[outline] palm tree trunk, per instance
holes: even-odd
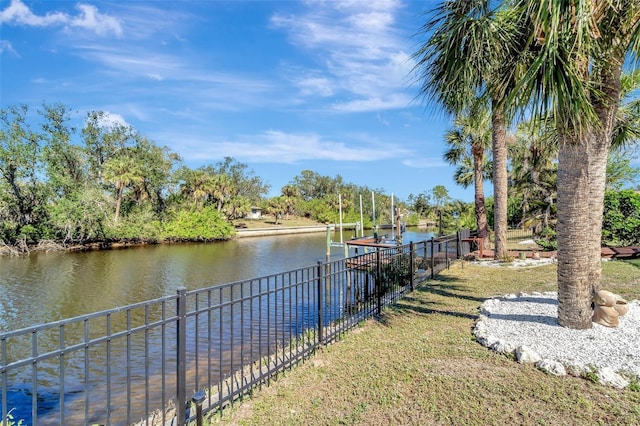
[[[593,265],[593,249],[591,240],[588,235],[590,231],[590,201],[588,160],[586,156],[586,142],[573,143],[570,137],[560,136],[557,190],[558,194],[558,217],[557,230],[558,252],[558,318],[560,325],[574,329],[584,329],[591,328],[591,297],[592,285],[591,281]]]
[[[507,198],[508,192],[507,169],[507,143],[506,120],[503,107],[497,105],[496,101],[492,101],[492,135],[493,169],[494,205],[494,224],[495,242],[494,255],[495,259],[500,259],[504,257],[508,254],[506,245],[507,235]]]
[[[603,213],[603,206],[606,178],[606,166],[619,99],[620,89],[621,60],[609,62],[609,67],[601,68],[599,86],[604,94],[592,100],[600,125],[589,128],[577,136],[559,131],[560,144],[557,187],[558,191],[558,224],[557,228],[558,250],[558,318],[560,325],[576,329],[592,328],[591,302],[594,291],[600,288],[601,272],[601,236]]]
[[[479,236],[486,236],[482,243],[484,247],[489,247],[488,225],[487,221],[483,183],[483,172],[482,167],[484,155],[484,147],[480,144],[473,144],[471,150],[472,150],[474,171],[474,188],[475,212],[477,228],[477,232]]]
[[[119,223],[119,217],[121,206],[122,196],[123,198],[124,183],[122,182],[118,182],[115,213],[114,218],[115,223]]]

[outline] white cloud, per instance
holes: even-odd
[[[122,36],[122,28],[120,22],[116,19],[100,13],[95,6],[83,4],[78,4],[77,7],[80,11],[79,16],[70,18],[69,25],[73,27],[77,27],[93,31],[97,34],[102,35],[112,33],[118,36]]]
[[[129,127],[130,126],[124,118],[124,117],[119,114],[107,112],[104,112],[102,116],[98,119],[98,125],[103,128],[111,128],[117,126]]]
[[[415,168],[426,168],[443,167],[447,167],[447,165],[442,159],[438,158],[428,157],[422,158],[408,158],[402,161],[402,164],[408,167]]]
[[[6,40],[0,40],[0,54],[7,52],[12,54],[18,57],[20,56],[15,50],[10,42]]]
[[[387,126],[387,128],[390,124],[390,121],[382,117],[382,116],[379,112],[376,117],[379,122],[385,126]]]
[[[332,110],[340,112],[362,112],[383,110],[405,108],[412,99],[407,95],[399,93],[397,94],[391,94],[386,97],[382,98],[377,97],[373,98],[364,98],[346,102],[342,102],[336,103],[332,106]]]
[[[407,155],[407,150],[394,144],[386,144],[360,136],[353,136],[347,141],[335,141],[326,139],[315,133],[289,133],[277,130],[270,130],[255,136],[244,136],[241,140],[217,142],[196,140],[194,139],[177,149],[185,158],[191,160],[210,161],[219,159],[225,156],[233,157],[243,161],[262,163],[295,163],[300,161],[319,160],[367,162],[383,160]],[[186,140],[183,134],[182,141]]]
[[[304,79],[296,81],[302,95],[340,96],[353,98],[348,103],[334,102],[335,110],[341,112],[357,112],[375,109],[393,109],[406,107],[410,101],[410,96],[401,94],[406,90],[406,79],[412,67],[409,57],[405,52],[409,48],[407,35],[397,28],[396,16],[402,7],[398,1],[338,1],[307,1],[308,11],[295,15],[275,14],[270,21],[277,28],[282,28],[287,31],[293,44],[309,51],[316,57],[322,57],[324,62],[319,64],[325,75],[318,75],[318,71],[314,69],[314,80],[309,81]],[[323,82],[322,91],[308,90],[312,82]]]
[[[313,95],[317,95],[325,97],[332,96],[334,93],[332,86],[333,84],[330,79],[320,76],[309,76],[311,77],[302,78],[295,83],[300,89],[301,94],[304,96]]]
[[[112,33],[118,36],[122,36],[122,28],[120,22],[114,18],[104,14],[100,13],[96,7],[88,4],[77,4],[76,7],[79,11],[78,15],[72,16],[62,12],[50,12],[41,16],[34,14],[29,7],[20,0],[12,0],[9,6],[0,12],[0,23],[41,27],[60,26],[68,28],[77,28],[92,31],[99,35],[104,35]]]

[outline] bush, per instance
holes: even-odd
[[[156,241],[162,238],[162,227],[161,223],[157,218],[150,205],[136,208],[132,211],[117,224],[112,224],[106,231],[108,238],[116,240],[137,240]]]
[[[548,226],[544,228],[540,233],[539,238],[535,240],[536,244],[540,246],[543,251],[553,251],[557,250],[558,246],[556,238],[556,234],[555,230]]]
[[[615,246],[634,246],[640,244],[640,194],[636,193],[632,190],[623,190],[621,191],[609,191],[605,192],[602,236],[603,244]]]
[[[192,211],[182,210],[177,213],[176,216],[165,224],[163,234],[164,238],[172,240],[201,241],[209,241],[230,238],[235,232],[233,226],[223,218],[220,214],[214,207],[209,206],[200,210]]]

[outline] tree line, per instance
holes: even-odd
[[[42,241],[53,241],[64,244],[135,239],[158,240],[207,240],[230,237],[233,230],[230,221],[247,213],[253,203],[259,203],[270,188],[245,165],[229,157],[216,164],[191,169],[184,165],[178,154],[157,145],[131,127],[109,119],[109,115],[99,111],[88,112],[81,130],[70,127],[71,111],[67,106],[45,104],[37,111],[39,122],[35,128],[32,113],[26,105],[8,107],[0,111],[0,242],[25,249]],[[80,143],[72,142],[77,133]]]
[[[422,218],[443,225],[446,231],[478,227],[474,204],[452,199],[443,184],[402,200],[386,194],[384,190],[345,182],[341,176],[324,176],[314,171],[304,170],[281,189],[281,195],[267,198],[269,187],[244,164],[227,157],[223,161],[193,169],[183,165],[180,155],[157,145],[131,127],[109,120],[106,112],[88,112],[80,132],[69,126],[71,109],[59,105],[44,105],[37,112],[40,122],[37,128],[32,127],[29,106],[8,107],[0,112],[0,243],[25,251],[37,244],[64,245],[122,241],[203,241],[231,238],[234,233],[233,221],[244,218],[255,205],[277,220],[291,216],[304,217],[320,223],[338,223],[341,206],[343,223],[364,222],[364,227],[373,228],[375,215],[378,225],[395,222],[391,209],[392,203],[405,224],[416,225]],[[509,177],[513,190],[509,197],[508,222],[510,227],[534,227],[539,237],[554,237],[556,224],[555,187],[557,151],[522,132],[517,134],[509,150]],[[613,244],[636,244],[640,238],[636,222],[640,220],[640,196],[631,191],[612,191],[605,201],[604,240]],[[467,140],[460,135],[489,131],[487,125],[473,127],[459,117],[444,138],[450,146],[443,157],[458,166],[454,179],[465,188],[473,182],[473,166],[465,150]],[[616,189],[637,177],[638,170],[629,164],[629,156],[612,155],[609,187]],[[493,227],[493,197],[486,202],[487,226]],[[487,159],[482,166],[483,179],[490,178],[492,162]],[[78,132],[80,143],[72,142]]]
[[[0,110],[0,243],[25,252],[37,245],[67,245],[122,241],[205,241],[231,238],[234,233],[233,223],[247,215],[253,207],[259,207],[277,220],[290,215],[305,217],[321,223],[338,223],[341,206],[344,222],[360,222],[362,213],[365,227],[372,227],[374,214],[378,224],[392,223],[391,202],[405,222],[415,223],[432,210],[422,208],[417,215],[407,203],[384,193],[383,189],[355,185],[344,181],[341,176],[324,176],[310,170],[304,170],[281,189],[281,195],[267,198],[270,187],[246,165],[228,157],[217,163],[191,168],[184,164],[179,154],[157,145],[132,127],[111,119],[109,114],[99,111],[87,112],[80,130],[71,126],[72,110],[62,104],[44,105],[34,112],[26,105],[11,106]]]

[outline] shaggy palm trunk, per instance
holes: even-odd
[[[495,250],[494,255],[495,259],[502,259],[508,254],[506,245],[507,235],[507,198],[508,192],[507,169],[507,142],[506,121],[503,108],[495,105],[497,104],[492,101],[492,141],[493,163],[494,210],[494,216]]]
[[[565,137],[561,142],[559,153],[558,180],[558,220],[557,229],[558,251],[558,318],[560,325],[576,329],[591,328],[591,301],[594,290],[600,287],[601,265],[601,234],[606,164],[608,151],[599,140],[602,132],[591,131],[576,144]]]
[[[472,149],[474,172],[474,188],[475,212],[478,236],[486,236],[483,242],[483,247],[489,247],[488,226],[487,221],[483,183],[483,172],[482,167],[484,155],[484,147],[480,144],[472,144]]]
[[[585,154],[586,148],[584,143],[574,143],[566,138],[560,138],[557,190],[558,194],[557,229],[558,253],[558,320],[560,325],[575,329],[591,328],[591,308],[592,286],[591,281],[594,271],[592,241],[589,237],[590,207],[590,194],[589,163]]]
[[[124,183],[120,182],[118,182],[117,190],[116,203],[114,218],[115,223],[119,223],[119,217],[121,206],[123,194],[124,187]]]
[[[594,291],[600,288],[601,270],[601,235],[603,215],[603,206],[606,178],[606,165],[611,142],[614,119],[616,114],[620,90],[620,68],[612,67],[602,72],[603,78],[600,85],[605,96],[592,101],[600,123],[597,127],[588,128],[577,136],[559,131],[560,139],[557,189],[558,197],[558,220],[557,229],[558,251],[558,320],[560,325],[575,329],[586,329],[592,327],[592,315],[591,302]]]

